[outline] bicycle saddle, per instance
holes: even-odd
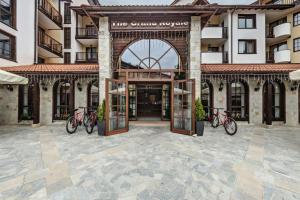
[[[78,108],[73,111],[74,112],[75,112],[79,110]]]

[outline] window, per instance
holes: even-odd
[[[271,46],[271,48],[270,48],[272,52],[273,53],[278,51],[287,50],[288,49],[287,42],[282,42],[284,43],[281,43]]]
[[[249,100],[248,86],[245,82],[241,81],[236,81],[229,83],[228,90],[227,99],[228,97],[227,103],[228,101],[228,110],[231,111],[232,115],[233,118],[241,121],[248,120],[248,104]]]
[[[208,81],[202,81],[201,86],[201,99],[204,109],[206,113],[206,118],[211,115],[212,110],[213,106],[213,88],[212,84]]]
[[[300,38],[296,38],[295,40],[294,38],[294,52],[300,51]]]
[[[126,48],[121,57],[122,64],[122,68],[133,69],[178,69],[180,65],[180,59],[178,54],[175,48],[168,43],[164,41],[156,39],[143,39],[133,43]]]
[[[64,6],[64,23],[67,24],[71,24],[71,14],[70,3],[65,3]]]
[[[90,111],[93,110],[91,111],[96,111],[99,105],[99,82],[95,80],[91,82],[88,86],[88,107]]]
[[[67,81],[62,80],[55,82],[53,89],[53,107],[54,105],[53,112],[54,110],[53,116],[54,114],[53,119],[58,120],[66,120],[73,110],[74,106],[74,85]]]
[[[238,15],[238,28],[241,29],[255,29],[256,27],[256,15],[254,14],[243,15],[245,14],[241,15]]]
[[[71,47],[71,28],[64,28],[64,48],[66,49],[70,49]]]
[[[15,61],[16,57],[15,46],[16,45],[15,41],[15,37],[5,32],[0,30],[0,58],[2,58]]]
[[[219,47],[208,47],[208,52],[219,52]]]
[[[20,85],[19,88],[19,120],[32,120],[33,102],[32,98],[33,96],[33,87],[29,85]]]
[[[241,54],[256,54],[256,40],[239,40],[238,43],[238,53]]]
[[[0,0],[0,22],[1,22],[9,26],[14,27],[15,27],[16,24],[15,23],[16,16],[15,7],[16,0]]]
[[[69,52],[65,52],[64,55],[64,63],[66,64],[70,64],[71,62],[71,53]]]
[[[300,12],[296,13],[293,15],[293,25],[296,26],[300,25]]]

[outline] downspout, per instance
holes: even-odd
[[[231,31],[231,35],[230,33],[231,41],[231,62],[230,62],[232,65],[233,61],[233,15],[237,8],[237,6],[235,6],[235,7],[231,12],[231,16],[230,23],[231,27],[230,25]]]
[[[34,36],[34,64],[37,64],[37,37],[38,39],[37,34],[38,34],[37,30],[38,22],[37,18],[38,6],[38,0],[35,0],[35,7],[34,22],[34,33],[35,31]]]

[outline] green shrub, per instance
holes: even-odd
[[[98,121],[102,122],[105,118],[105,114],[106,110],[105,100],[103,100],[102,104],[99,105],[97,111]]]
[[[196,121],[203,121],[205,118],[206,114],[204,110],[203,106],[200,100],[200,98],[196,98],[198,99],[195,101],[195,115]]]

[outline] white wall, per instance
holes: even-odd
[[[8,66],[25,65],[34,64],[34,41],[35,35],[34,31],[35,23],[34,19],[35,11],[35,0],[17,0],[16,17],[17,17],[16,24],[16,30],[0,22],[0,29],[16,37],[16,63],[5,59],[0,59],[0,66]]]
[[[266,34],[265,27],[265,14],[263,11],[255,10],[251,10],[241,11],[237,10],[233,15],[232,23],[233,27],[233,63],[241,63],[239,64],[248,63],[265,63],[266,61],[266,39],[265,32]],[[257,53],[255,54],[238,54],[238,40],[241,39],[255,39],[257,43]],[[256,14],[256,29],[238,29],[238,14]]]

